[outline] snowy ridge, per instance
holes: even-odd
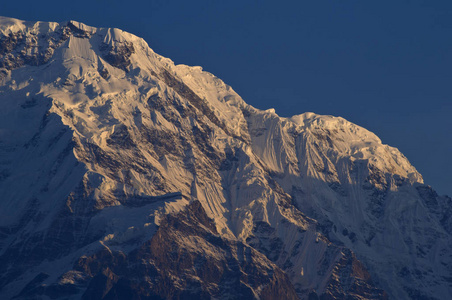
[[[73,21],[62,23],[27,22],[0,17],[0,100],[3,107],[0,118],[0,261],[3,265],[0,289],[7,297],[49,295],[63,286],[71,298],[92,297],[90,286],[101,276],[108,276],[103,297],[126,286],[137,296],[141,292],[120,279],[128,276],[120,265],[121,258],[134,264],[151,255],[154,267],[147,265],[142,268],[171,280],[174,294],[184,293],[183,285],[202,287],[197,293],[221,298],[235,289],[221,291],[219,281],[208,283],[207,271],[190,264],[179,279],[171,274],[173,261],[162,254],[174,249],[196,260],[200,252],[209,250],[207,266],[231,278],[219,262],[228,263],[231,255],[240,262],[241,274],[259,277],[260,285],[251,285],[243,277],[237,285],[256,297],[263,297],[263,291],[288,289],[303,298],[325,295],[335,299],[347,296],[357,299],[384,299],[386,294],[395,299],[426,297],[441,299],[452,295],[451,286],[451,199],[439,196],[423,183],[422,177],[397,149],[383,144],[374,134],[341,118],[307,113],[283,119],[272,110],[261,111],[246,104],[232,88],[200,67],[179,66],[152,51],[143,39],[117,29],[98,29]],[[165,249],[151,246],[163,236],[181,236],[188,243],[165,244]],[[171,215],[191,211],[196,222],[174,223]],[[242,247],[251,253],[249,259],[257,261],[256,268],[250,268],[237,252]],[[105,269],[97,271],[87,262],[95,258],[105,263]],[[150,289],[158,289],[158,283],[151,280],[143,283]],[[275,272],[283,285],[278,287],[269,273]],[[175,223],[182,227],[161,226]]]

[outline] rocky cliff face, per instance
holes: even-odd
[[[439,196],[422,182],[422,177],[398,150],[383,144],[374,134],[341,118],[307,113],[283,119],[270,110],[262,111],[249,106],[225,83],[200,68],[177,65],[153,52],[142,39],[117,29],[98,29],[75,22],[57,23],[32,23],[0,17],[0,100],[3,108],[0,113],[0,292],[5,298],[28,299],[43,298],[80,299],[188,299],[192,298],[289,299],[444,299],[452,296],[451,198]]]

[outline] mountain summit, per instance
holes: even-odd
[[[232,88],[200,67],[178,65],[152,51],[143,39],[117,29],[98,29],[73,21],[61,23],[28,22],[2,17],[0,21],[0,231],[0,293],[2,299],[364,299],[447,299],[452,297],[452,199],[438,196],[432,188],[424,184],[420,174],[397,149],[383,144],[376,135],[342,118],[305,113],[288,118],[279,117],[272,109],[263,111],[246,104]]]

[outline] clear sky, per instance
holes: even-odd
[[[183,1],[177,0],[142,0],[116,1],[112,0],[46,1],[18,1],[0,1],[0,15],[33,21],[64,21],[72,19],[97,27],[117,27],[144,38],[157,53],[170,58],[177,63],[200,66],[222,79],[239,93],[246,102],[260,109],[275,108],[278,115],[287,116],[308,111],[343,117],[376,133],[385,143],[400,149],[424,177],[426,183],[431,185],[441,194],[452,195],[452,0],[402,0],[392,1],[334,0],[286,1],[228,0]]]

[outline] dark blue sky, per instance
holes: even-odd
[[[143,37],[156,52],[172,59],[177,63],[200,65],[229,84],[249,103],[258,108],[265,109],[274,107],[279,115],[288,116],[308,111],[343,117],[376,133],[384,143],[399,148],[422,174],[427,184],[431,185],[441,194],[452,194],[452,0],[414,0],[382,1],[342,0],[280,1],[234,0],[224,1],[216,0],[196,1],[162,0],[132,1],[81,0],[77,1],[1,1],[0,15],[29,20],[55,21],[76,20],[97,27],[117,27]]]

